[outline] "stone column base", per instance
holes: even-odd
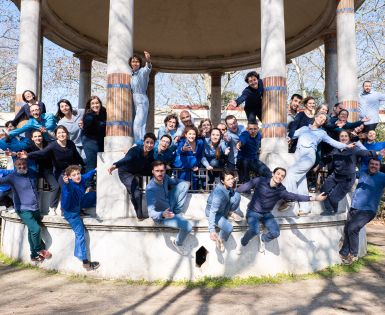
[[[260,155],[260,160],[266,164],[271,170],[271,171],[278,166],[287,169],[294,163],[294,154],[288,153],[288,144],[286,138],[262,138],[262,147]]]
[[[107,170],[112,164],[125,156],[123,152],[105,152],[103,153],[98,153],[97,166],[97,205],[96,212],[99,217],[103,219],[111,219],[133,217],[135,219],[136,215],[130,200],[129,195],[125,187],[119,179],[117,170],[115,170],[111,176]]]

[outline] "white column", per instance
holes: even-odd
[[[16,112],[23,103],[21,96],[24,90],[30,90],[37,94],[38,94],[39,59],[40,57],[40,12],[41,0],[21,0],[20,5],[20,29],[17,72],[16,93]]]
[[[354,8],[354,0],[337,0],[337,7],[336,15],[337,21],[337,44],[338,66],[338,100],[343,103],[350,112],[349,119],[355,122],[358,118],[358,110],[357,73],[356,48]]]
[[[150,74],[148,86],[147,91],[147,93],[149,101],[149,109],[147,119],[146,128],[146,132],[154,132],[155,128],[155,79],[157,71],[156,73],[153,68]]]
[[[132,146],[133,142],[132,122],[133,118],[132,98],[130,86],[131,78],[131,70],[128,64],[128,60],[133,54],[133,38],[134,0],[110,0],[107,67],[107,124],[105,142],[105,152],[98,155],[98,172],[97,183],[98,187],[97,196],[97,212],[100,217],[105,218],[110,218],[135,217],[135,213],[128,197],[126,189],[119,179],[117,169],[112,176],[107,173],[107,168],[124,156],[125,152]]]
[[[87,102],[91,95],[91,79],[92,63],[93,57],[88,54],[83,54],[79,53],[81,54],[74,54],[74,56],[78,58],[80,63],[79,84],[79,95],[78,106],[79,110],[80,108],[84,109],[85,107],[86,102]]]
[[[284,0],[261,0],[261,60],[264,88],[262,119],[264,128],[263,133],[261,159],[265,161],[270,168],[287,165],[287,157],[288,147],[286,137],[286,122],[287,118],[286,97],[287,93],[286,80],[286,66],[285,39]]]
[[[333,107],[338,101],[337,96],[338,84],[337,77],[338,77],[337,44],[336,33],[331,33],[324,37],[325,57],[325,100],[329,107],[329,111],[331,111]]]
[[[222,73],[220,72],[212,72],[211,74],[210,72],[211,80],[211,95],[210,99],[211,103],[210,114],[211,120],[214,126],[216,127],[219,122],[220,124],[221,118],[221,107],[222,103],[221,98],[221,81]]]

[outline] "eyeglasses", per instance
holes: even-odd
[[[227,129],[226,128],[222,129],[219,128],[220,131],[227,131]]]

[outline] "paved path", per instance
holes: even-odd
[[[181,287],[139,286],[132,286],[108,282],[91,283],[75,281],[63,275],[50,275],[34,270],[21,270],[0,264],[0,314],[50,314],[54,313],[89,314],[216,314],[230,314],[234,315],[249,314],[385,314],[385,260],[364,268],[361,272],[348,274],[331,278],[307,280],[277,284],[270,284],[251,287],[241,287],[234,289],[208,289],[204,288],[190,289]],[[385,225],[371,225],[368,230],[369,241],[378,246],[385,252]]]

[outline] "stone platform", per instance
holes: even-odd
[[[267,244],[265,254],[258,252],[258,238],[253,238],[242,255],[237,255],[235,249],[247,228],[246,222],[233,223],[234,229],[223,254],[215,249],[215,243],[210,240],[205,216],[203,211],[208,194],[190,194],[185,214],[186,218],[190,219],[194,227],[185,244],[188,256],[180,256],[171,245],[170,237],[175,236],[176,230],[157,225],[150,219],[140,222],[133,218],[110,219],[96,218],[85,218],[84,223],[87,230],[87,240],[92,260],[100,261],[101,267],[97,270],[89,273],[84,270],[80,261],[73,256],[74,242],[74,234],[64,219],[60,217],[43,216],[43,237],[48,249],[53,253],[53,258],[42,263],[41,268],[69,273],[86,274],[93,277],[113,279],[118,278],[156,280],[178,280],[185,279],[192,280],[206,276],[244,277],[251,276],[274,275],[280,273],[292,273],[299,274],[317,271],[331,265],[340,263],[338,250],[346,217],[345,213],[324,217],[317,214],[322,210],[321,203],[313,202],[313,213],[305,217],[296,217],[291,210],[284,212],[273,211],[278,218],[281,230],[280,237]],[[26,228],[20,221],[17,215],[2,212],[1,252],[15,259],[29,262],[29,248]],[[365,230],[360,235],[360,255],[364,255],[366,251]],[[241,209],[245,210],[250,196],[242,196]],[[345,211],[348,201],[340,202],[340,210]]]

